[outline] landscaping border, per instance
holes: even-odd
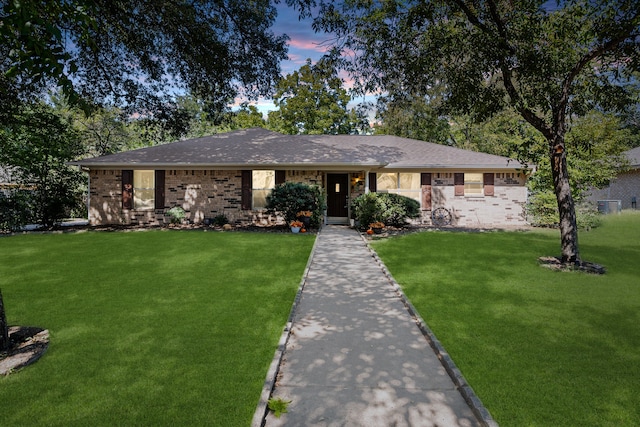
[[[268,410],[268,401],[274,389],[282,360],[291,332],[292,323],[305,286],[313,257],[316,249],[317,241],[317,234],[312,249],[308,258],[307,263],[300,282],[289,316],[279,340],[277,348],[267,373],[258,404],[251,423],[251,427],[262,427],[265,423]]]
[[[399,296],[409,313],[413,318],[423,335],[430,345],[438,358],[480,423],[485,427],[498,427],[498,423],[494,420],[489,412],[475,393],[442,345],[415,308],[411,303],[382,260],[371,246],[369,241],[364,235],[360,234],[370,251],[373,257],[379,265],[389,280],[391,285]]]

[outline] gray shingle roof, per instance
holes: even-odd
[[[186,168],[265,168],[274,169],[290,167],[319,169],[360,167],[374,170],[379,168],[396,169],[456,168],[465,169],[511,169],[522,167],[519,163],[504,157],[464,150],[442,145],[392,136],[374,135],[369,136],[349,135],[285,135],[259,128],[253,128],[145,148],[82,160],[73,163],[86,168]]]
[[[627,157],[629,160],[632,167],[636,168],[640,167],[640,147],[636,147],[636,148],[629,150],[624,153]]]

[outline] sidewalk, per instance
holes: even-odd
[[[294,309],[292,326],[282,359],[273,395],[289,401],[288,412],[277,419],[270,411],[264,420],[266,426],[465,426],[496,425],[488,414],[484,422],[478,420],[404,304],[402,299],[359,234],[347,227],[327,226],[319,234],[301,296]],[[481,405],[473,395],[472,400]]]

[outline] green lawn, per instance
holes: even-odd
[[[314,235],[200,232],[191,231],[149,231],[124,233],[94,232],[75,234],[22,235],[0,238],[0,281],[9,323],[49,328],[52,340],[47,353],[35,364],[15,374],[0,379],[0,426],[189,425],[245,426],[249,424],[258,401],[264,379],[288,315],[314,240]]]
[[[539,267],[536,260],[539,256],[560,255],[558,231],[470,233],[454,232],[427,232],[374,242],[373,245],[409,298],[446,349],[500,426],[638,426],[640,420],[640,213],[606,216],[603,227],[579,234],[582,259],[606,265],[608,272],[604,276],[555,272]]]

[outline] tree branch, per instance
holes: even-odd
[[[634,37],[633,31],[636,27],[636,25],[631,24],[626,28],[616,37],[611,39],[607,42],[596,47],[587,53],[574,65],[565,78],[563,82],[558,104],[558,110],[554,115],[554,120],[560,121],[564,121],[566,117],[566,107],[570,94],[571,87],[575,79],[584,68],[593,60],[614,49],[628,38]],[[637,14],[630,22],[634,22],[639,18]]]

